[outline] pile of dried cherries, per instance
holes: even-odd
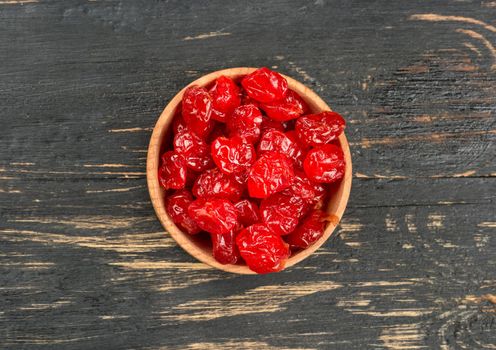
[[[296,92],[288,88],[287,80],[279,74],[266,68],[261,68],[236,80],[221,75],[208,87],[191,86],[186,89],[173,121],[173,135],[167,149],[161,156],[159,171],[159,182],[166,191],[166,210],[177,226],[190,235],[210,235],[213,257],[221,264],[245,264],[256,273],[280,272],[292,253],[310,246],[322,236],[329,216],[324,212],[330,194],[335,190],[345,171],[345,161],[338,137],[345,129],[345,121],[338,113],[327,111],[311,114],[307,103]]]

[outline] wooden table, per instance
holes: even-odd
[[[496,345],[496,141],[496,1],[262,1],[254,2],[234,1],[0,1],[0,11],[0,348],[5,349],[434,349],[494,349]],[[145,161],[150,132],[164,105],[183,85],[210,71],[235,66],[269,66],[306,83],[346,117],[354,162],[354,178],[350,204],[336,235],[312,257],[283,273],[263,276],[238,276],[215,271],[187,256],[164,231],[153,213],[146,188]]]

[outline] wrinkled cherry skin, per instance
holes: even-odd
[[[263,134],[267,131],[271,129],[277,130],[283,132],[285,131],[285,127],[283,123],[271,119],[266,116],[262,116],[261,133]]]
[[[306,203],[312,204],[316,196],[317,196],[316,191],[316,187],[318,184],[312,182],[302,170],[296,170],[295,173],[295,178],[293,184],[287,189],[281,192],[291,197],[298,197],[302,199]]]
[[[188,209],[189,205],[193,202],[193,198],[191,194],[188,190],[177,190],[174,194],[173,194],[168,197],[166,203],[166,210],[169,215],[177,226],[188,233],[193,235],[199,233],[201,230],[196,224],[194,220],[190,217],[188,213]]]
[[[317,147],[309,151],[304,161],[303,167],[305,172],[310,180],[321,183],[331,183],[339,180],[343,178],[345,170],[345,162],[343,153],[340,147],[332,144],[328,144]]]
[[[228,118],[235,108],[241,104],[241,96],[239,88],[233,80],[224,76],[222,76],[217,79],[212,87],[209,92],[212,97],[213,101],[212,108],[212,118],[221,122],[226,122]]]
[[[260,212],[263,222],[275,233],[279,235],[285,235],[290,233],[297,227],[299,219],[304,215],[308,207],[308,206],[301,198],[297,197],[289,196],[283,193],[277,193],[261,201],[260,208]]]
[[[248,96],[262,103],[269,103],[284,98],[288,90],[288,85],[286,79],[279,74],[265,67],[258,69],[250,74],[247,75],[242,79],[241,84]]]
[[[195,134],[187,129],[185,129],[175,135],[173,141],[174,150],[185,157],[187,166],[192,169],[200,172],[213,167],[213,162],[209,150],[208,144]]]
[[[311,212],[295,230],[287,236],[285,237],[286,243],[287,242],[292,246],[304,249],[307,248],[319,239],[323,235],[325,226],[326,224],[325,219],[326,215],[323,211],[319,210],[315,210]]]
[[[186,162],[185,158],[181,155],[173,151],[168,151],[163,154],[161,158],[161,165],[159,168],[158,175],[159,181],[161,185],[164,189],[181,189],[185,186],[187,177],[187,173]]]
[[[236,174],[244,172],[256,161],[256,155],[254,146],[245,139],[239,136],[233,136],[232,138],[218,137],[211,145],[211,151],[213,160],[219,169],[226,174]]]
[[[232,231],[238,225],[237,216],[237,211],[233,204],[226,199],[212,198],[207,199],[203,198],[199,198],[191,203],[188,208],[188,213],[190,216],[202,230],[206,231],[213,234],[226,234]]]
[[[274,101],[270,103],[264,103],[260,104],[260,107],[271,119],[282,122],[298,118],[301,115],[308,110],[308,106],[306,104],[297,93],[292,90],[288,90],[286,95],[283,99]]]
[[[337,138],[343,131],[345,127],[345,121],[338,113],[332,112],[320,112],[322,113],[302,116],[296,121],[295,130],[300,140],[307,145],[316,146],[329,143]]]
[[[205,138],[211,130],[213,126],[211,119],[212,109],[212,98],[204,87],[192,86],[185,90],[182,100],[182,115],[189,129],[194,132],[200,137]]]
[[[234,177],[224,174],[219,169],[215,168],[206,171],[197,178],[193,186],[193,194],[198,198],[206,198],[211,197],[220,198],[224,198],[234,202],[240,199],[243,191],[243,186],[236,181]]]
[[[260,220],[259,208],[255,203],[247,199],[244,199],[234,204],[234,205],[238,211],[238,219],[241,224],[246,227],[254,224]]]
[[[231,136],[240,136],[245,138],[249,142],[254,143],[260,138],[262,119],[262,115],[259,109],[253,104],[239,106],[235,109],[227,123],[229,130]]]
[[[302,159],[303,152],[300,147],[296,140],[291,138],[291,137],[280,131],[271,129],[265,132],[262,136],[259,142],[257,151],[261,154],[267,151],[271,151],[281,153],[285,155],[294,161],[295,165],[301,165],[303,160]]]
[[[210,234],[212,242],[212,250],[213,256],[219,263],[224,264],[236,264],[240,257],[238,249],[236,245],[235,239],[236,235],[234,231],[231,231],[225,234]]]
[[[289,246],[282,239],[263,224],[255,224],[241,231],[236,238],[236,242],[241,256],[245,261],[251,270],[260,274],[281,271],[284,267],[290,253]]]
[[[275,152],[264,152],[252,166],[248,174],[248,179],[247,183],[250,196],[256,198],[267,198],[272,194],[281,191],[290,186],[291,186],[294,180],[294,172],[292,162],[283,154]]]

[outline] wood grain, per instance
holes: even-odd
[[[0,349],[495,349],[496,241],[495,83],[496,7],[493,1],[273,1],[269,2],[173,1],[0,1],[0,303]],[[308,259],[282,273],[269,276],[238,276],[215,271],[189,257],[163,230],[153,213],[146,187],[146,151],[152,128],[162,109],[181,87],[210,71],[235,66],[269,66],[308,85],[347,120],[354,168],[353,193],[337,234]]]

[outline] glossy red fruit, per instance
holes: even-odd
[[[310,180],[321,183],[331,183],[339,180],[343,178],[345,169],[345,162],[343,153],[340,147],[332,144],[327,145],[323,145],[315,148],[309,151],[304,161],[303,167],[305,172]]]
[[[176,115],[174,116],[173,125],[173,129],[174,135],[183,131],[187,130],[187,126],[185,121],[181,114],[180,115],[181,110],[179,108],[179,115],[176,111]]]
[[[203,198],[198,198],[188,206],[188,212],[190,216],[202,230],[206,231],[213,234],[226,234],[232,231],[238,225],[237,216],[237,211],[233,204],[226,199],[212,198],[207,199]]]
[[[186,129],[185,129],[175,135],[173,142],[174,150],[185,157],[187,166],[192,169],[200,172],[213,167],[214,165],[209,150],[208,144],[194,133]]]
[[[260,208],[260,212],[263,222],[275,233],[281,235],[285,235],[290,233],[297,227],[299,220],[307,210],[308,206],[300,197],[289,196],[283,193],[277,193],[261,201]]]
[[[245,199],[234,204],[234,205],[238,211],[238,219],[241,224],[246,227],[254,224],[260,220],[259,209],[257,205],[253,202],[249,200]]]
[[[228,118],[235,108],[239,106],[241,103],[240,91],[239,88],[233,80],[224,76],[222,76],[217,79],[212,87],[209,92],[212,97],[213,101],[212,118],[222,122],[226,122]]]
[[[276,121],[271,119],[266,116],[262,116],[262,118],[261,131],[262,135],[267,131],[272,129],[277,130],[283,132],[285,131],[285,128],[282,122]]]
[[[338,113],[332,112],[320,112],[322,113],[302,116],[296,122],[295,129],[298,136],[303,143],[313,146],[318,146],[323,144],[327,144],[336,139],[343,131],[345,127],[345,121]]]
[[[272,194],[281,191],[290,186],[291,186],[294,180],[294,172],[292,162],[283,154],[275,152],[265,152],[252,166],[248,174],[248,179],[247,183],[250,196],[256,198],[266,198]]]
[[[200,232],[200,228],[196,225],[195,221],[190,217],[188,213],[188,209],[189,205],[193,202],[193,198],[191,194],[188,190],[177,190],[174,194],[167,197],[166,204],[166,210],[169,215],[177,226],[184,231],[190,234],[196,234]]]
[[[314,183],[314,189],[315,195],[313,199],[312,199],[310,203],[313,208],[318,209],[322,209],[327,202],[327,201],[329,190],[326,186],[326,184],[318,183]]]
[[[241,255],[251,270],[258,273],[267,273],[281,271],[284,267],[290,253],[288,245],[279,236],[275,234],[263,224],[254,224],[240,232],[236,238],[236,242]]]
[[[258,139],[260,137],[262,120],[262,115],[259,109],[253,104],[239,106],[235,109],[227,123],[231,136],[240,136],[246,138],[247,142],[255,143]]]
[[[256,155],[254,146],[245,139],[239,136],[234,136],[230,138],[218,137],[211,145],[211,151],[213,160],[219,169],[226,174],[241,173],[246,171],[256,160]]]
[[[287,189],[281,192],[291,197],[298,197],[302,199],[306,203],[311,203],[315,200],[316,194],[316,186],[317,184],[312,182],[302,170],[296,170],[295,173],[295,178],[293,184]]]
[[[323,235],[326,222],[325,221],[326,214],[320,210],[315,210],[309,214],[303,221],[292,233],[285,237],[286,242],[287,242],[292,246],[305,249],[307,248],[320,238]]]
[[[297,142],[293,139],[289,137],[284,133],[280,131],[276,130],[267,130],[262,136],[259,142],[257,150],[259,154],[269,151],[281,153],[285,155],[294,161],[295,165],[301,165],[303,152]]]
[[[209,94],[206,89],[197,86],[193,86],[186,89],[183,96],[182,103],[182,115],[189,129],[194,132],[200,137],[205,138],[212,129],[211,112],[212,114],[212,98]]]
[[[242,79],[241,84],[250,97],[262,103],[270,103],[277,100],[281,100],[287,94],[288,86],[286,79],[279,74],[265,67],[258,69],[250,74],[247,75]]]
[[[240,257],[238,249],[235,240],[236,234],[233,230],[225,234],[211,234],[212,246],[212,250],[213,256],[219,263],[224,264],[236,264]]]
[[[161,165],[159,168],[158,175],[159,181],[161,185],[164,189],[180,189],[185,187],[187,174],[186,162],[185,158],[181,155],[173,151],[168,151],[163,154],[161,158]]]
[[[234,202],[240,199],[244,187],[231,176],[222,173],[219,169],[215,168],[206,171],[199,176],[196,180],[193,187],[193,194],[198,198],[206,198],[211,197],[220,198],[224,198]]]
[[[298,118],[301,115],[309,109],[306,104],[297,93],[292,90],[288,90],[286,95],[283,99],[275,101],[268,103],[264,103],[260,104],[260,108],[272,119],[278,121],[286,121]]]
[[[245,105],[252,104],[256,106],[257,107],[259,107],[260,103],[249,96],[248,96],[244,90],[243,90],[241,94],[241,105]]]
[[[302,169],[303,163],[304,160],[309,148],[304,144],[300,141],[295,131],[296,130],[290,130],[285,133],[285,134],[289,139],[297,145],[296,149],[298,150],[294,155],[293,159],[295,164],[295,168]]]

